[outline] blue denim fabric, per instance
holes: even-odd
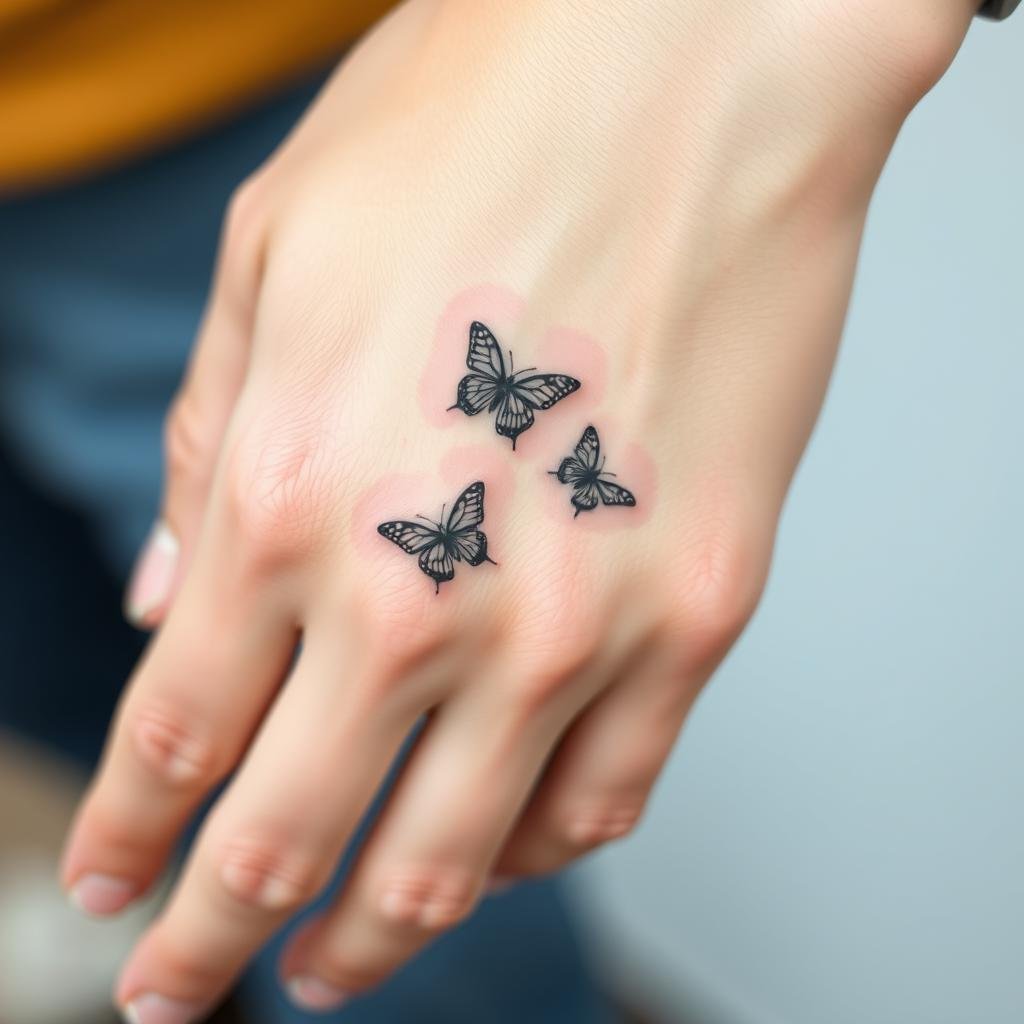
[[[118,585],[149,525],[159,492],[162,415],[180,377],[208,287],[223,210],[233,188],[271,152],[313,96],[317,83],[281,97],[205,138],[88,182],[0,206],[0,660],[0,723],[19,728],[89,761],[94,760],[120,683],[139,650],[140,640],[118,621]],[[527,884],[488,900],[472,919],[441,939],[376,993],[355,1001],[336,1018],[354,1024],[556,1024],[605,1024],[613,1019],[594,989],[556,883]],[[284,1002],[274,977],[280,938],[262,954],[243,980],[241,995],[255,1024],[280,1024],[307,1019]]]

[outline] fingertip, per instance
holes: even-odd
[[[89,873],[81,877],[66,890],[69,902],[76,910],[90,917],[107,917],[115,915],[123,910],[136,899],[140,891],[139,886],[131,880],[100,873]]]
[[[288,980],[285,987],[289,997],[296,1006],[308,1012],[325,1012],[337,1009],[346,1003],[350,997],[348,993],[312,975],[295,975]]]
[[[314,944],[324,918],[318,915],[306,919],[297,925],[288,938],[278,961],[278,978],[286,988],[290,979],[306,972],[309,952]]]

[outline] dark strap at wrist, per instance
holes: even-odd
[[[998,20],[1008,17],[1020,4],[1021,0],[986,0],[978,12],[980,16]]]

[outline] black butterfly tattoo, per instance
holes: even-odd
[[[471,371],[460,380],[457,391],[457,402],[448,409],[458,408],[468,416],[476,415],[485,409],[497,413],[495,427],[498,434],[510,439],[514,450],[518,436],[534,423],[534,410],[546,410],[581,387],[581,381],[564,374],[535,374],[528,376],[534,368],[508,373],[497,341],[490,329],[480,322],[474,321],[470,326],[467,365]],[[513,368],[511,351],[509,367]]]
[[[569,500],[576,510],[574,518],[584,511],[592,510],[598,506],[599,501],[608,506],[636,506],[636,499],[631,491],[604,478],[616,475],[604,471],[604,459],[601,455],[599,437],[594,426],[587,426],[572,455],[563,459],[558,469],[548,472],[562,483],[573,486],[573,494]]]
[[[477,481],[468,486],[456,500],[447,518],[442,508],[440,521],[436,522],[417,515],[425,522],[393,521],[380,524],[377,529],[380,534],[411,554],[419,554],[419,568],[435,582],[435,593],[439,592],[440,583],[454,579],[456,561],[463,561],[472,566],[477,566],[486,561],[497,565],[487,554],[487,537],[478,528],[484,517],[484,482]]]

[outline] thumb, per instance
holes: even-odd
[[[139,555],[125,597],[125,616],[139,628],[151,629],[162,622],[193,553],[206,506],[210,485],[224,434],[246,375],[249,359],[250,339],[262,254],[262,237],[254,184],[248,182],[235,193],[225,218],[212,290],[181,386],[170,407],[164,429],[164,482],[160,513]]]

